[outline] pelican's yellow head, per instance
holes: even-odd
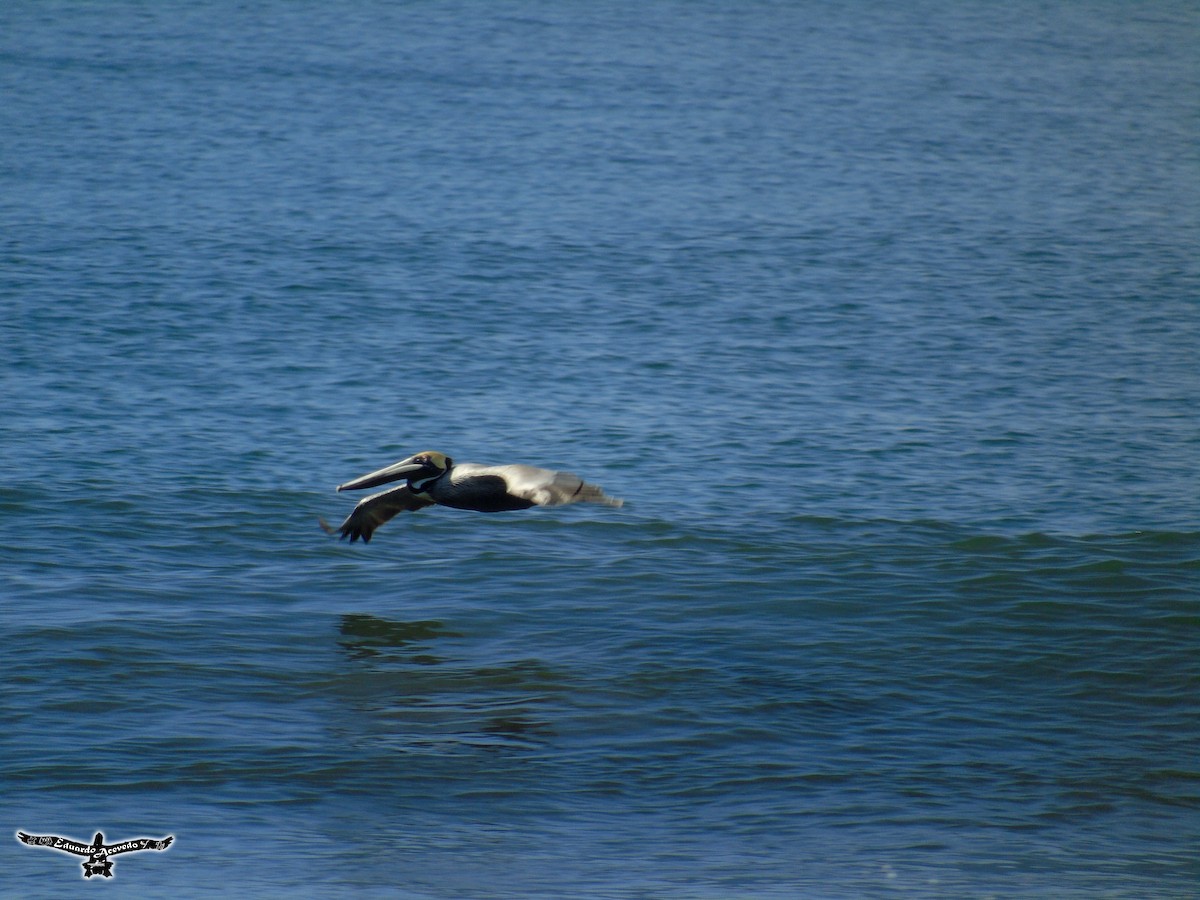
[[[452,464],[452,460],[443,453],[435,451],[423,451],[409,458],[408,462],[422,466],[424,470],[418,477],[423,478],[437,475],[445,472]],[[409,480],[417,480],[411,476]]]

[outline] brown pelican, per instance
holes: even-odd
[[[485,512],[525,509],[534,506],[553,506],[579,502],[592,502],[620,508],[624,501],[607,496],[598,486],[586,483],[576,475],[519,464],[490,466],[470,463],[456,463],[441,452],[425,451],[338,486],[337,491],[360,490],[403,479],[404,485],[368,496],[359,502],[342,524],[336,529],[321,520],[321,526],[329,533],[338,532],[343,539],[369,541],[374,531],[400,512],[435,505]]]

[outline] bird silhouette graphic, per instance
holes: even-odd
[[[124,853],[148,850],[166,850],[173,841],[173,836],[168,836],[162,839],[139,838],[106,844],[102,832],[97,832],[91,844],[84,843],[53,835],[33,835],[18,831],[17,836],[19,840],[28,845],[45,847],[80,856],[87,857],[82,864],[85,879],[97,875],[108,878],[113,876],[113,862],[110,857]]]

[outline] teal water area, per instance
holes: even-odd
[[[1188,6],[795,3],[542,4],[212,3],[9,3],[0,12],[0,619],[6,661],[0,710],[0,823],[13,833],[176,839],[168,851],[116,856],[113,882],[128,896],[506,898],[1192,897],[1200,880],[1200,596],[1200,207],[1197,142],[1200,22]],[[332,541],[316,525],[353,507],[334,485],[426,448],[472,462],[524,462],[576,472],[627,502],[622,509],[576,506],[489,515],[434,508],[393,519],[366,546]],[[0,840],[0,886],[18,896],[59,897],[82,881],[79,858]]]

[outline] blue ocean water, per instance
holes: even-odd
[[[169,851],[114,857],[122,896],[509,898],[1194,897],[1200,880],[1200,75],[1200,19],[1191,3],[602,2],[16,2],[0,6],[0,599],[5,666],[0,701],[0,827],[79,840],[175,836]],[[526,462],[576,472],[627,502],[622,510],[578,506],[493,515],[434,508],[393,520],[366,547],[330,541],[316,525],[352,507],[332,486],[424,448],[479,462]],[[6,896],[59,897],[82,882],[78,858],[20,844],[0,840],[0,887]]]

